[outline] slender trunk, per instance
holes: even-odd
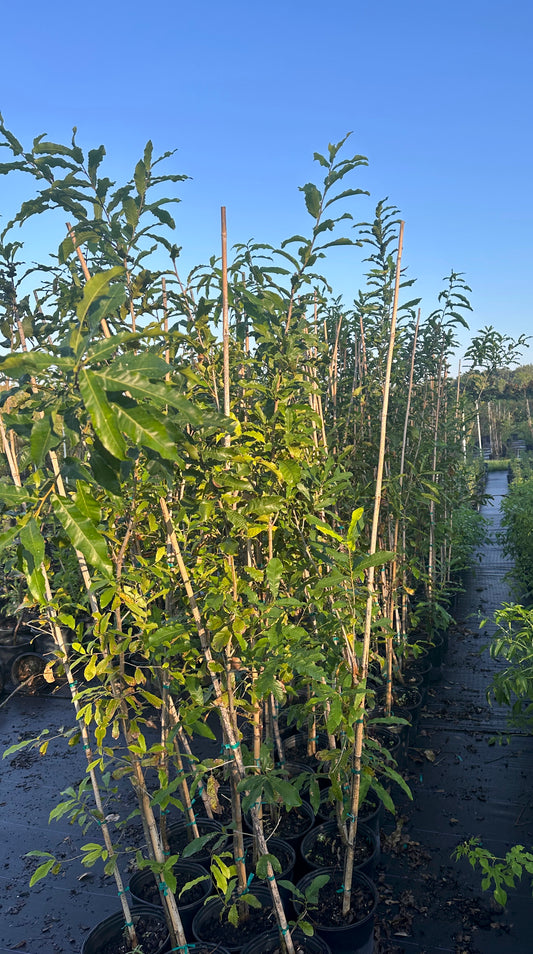
[[[381,502],[390,385],[395,338],[400,278],[400,272],[404,226],[403,220],[400,225],[396,268],[394,301],[392,313],[381,417],[380,439],[370,546],[370,555],[376,553]],[[353,756],[350,807],[350,821],[344,869],[343,915],[347,915],[350,908],[353,876],[355,843],[357,834],[358,813],[361,775],[364,723],[363,716],[366,688],[360,703],[360,717],[356,722]],[[374,599],[374,567],[369,567],[367,581],[368,593],[366,606],[361,677],[365,688],[368,669],[373,605]]]

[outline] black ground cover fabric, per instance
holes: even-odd
[[[533,949],[533,902],[528,878],[510,896],[504,912],[480,889],[481,875],[472,871],[466,860],[456,864],[451,857],[455,845],[471,836],[479,836],[485,848],[502,857],[513,844],[533,845],[533,738],[521,733],[508,733],[505,710],[487,704],[486,688],[499,662],[492,660],[486,647],[495,628],[491,619],[502,602],[512,601],[515,596],[508,574],[512,568],[497,539],[501,521],[500,502],[507,489],[506,473],[489,473],[486,491],[493,497],[481,510],[490,523],[490,539],[477,555],[454,611],[457,627],[450,633],[449,648],[442,667],[442,679],[432,685],[414,744],[410,750],[407,768],[414,799],[412,804],[399,799],[397,819],[386,818],[382,873],[379,936],[375,949],[378,954],[432,954],[437,951],[469,954],[529,954]],[[494,740],[509,734],[509,745]],[[489,623],[480,630],[480,621],[487,618]]]

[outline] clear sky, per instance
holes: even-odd
[[[298,187],[321,173],[311,156],[353,129],[349,150],[368,156],[369,168],[356,171],[348,185],[369,190],[372,198],[351,199],[355,221],[370,221],[377,201],[387,195],[405,220],[404,260],[426,313],[434,308],[444,275],[461,270],[473,290],[472,331],[490,324],[508,335],[532,334],[532,180],[533,6],[530,0],[405,0],[401,3],[384,0],[291,0],[205,2],[94,0],[89,4],[27,1],[23,4],[4,4],[1,23],[0,108],[6,123],[25,144],[42,131],[55,141],[67,141],[75,124],[84,149],[104,143],[108,153],[107,174],[119,180],[130,176],[148,137],[158,152],[178,148],[172,169],[193,176],[180,186],[176,241],[183,246],[183,270],[219,253],[220,205],[227,205],[229,243],[255,239],[276,244],[293,233],[308,231],[310,222]],[[333,250],[325,270],[336,291],[349,305],[361,283],[361,250]],[[30,187],[0,177],[0,211],[6,220]],[[48,249],[64,236],[44,233],[53,226],[43,222],[41,240]],[[532,349],[522,361],[533,361]]]

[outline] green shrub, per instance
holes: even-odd
[[[515,480],[510,486],[509,491],[502,501],[504,536],[503,540],[505,551],[515,561],[515,574],[518,580],[525,588],[528,594],[533,593],[533,478]]]

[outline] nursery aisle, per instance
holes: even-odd
[[[397,825],[387,819],[385,846],[392,853],[384,854],[385,881],[381,889],[382,944],[375,946],[380,954],[451,952],[460,954],[530,954],[533,905],[528,879],[509,898],[505,913],[480,888],[481,877],[464,861],[457,863],[451,858],[454,847],[469,837],[478,836],[486,848],[501,856],[514,844],[533,845],[533,797],[531,791],[533,760],[533,738],[514,731],[503,746],[493,740],[501,731],[507,735],[505,710],[487,705],[486,688],[498,663],[491,659],[486,645],[495,629],[491,619],[501,603],[514,599],[506,575],[512,567],[497,540],[501,520],[500,503],[507,490],[506,472],[489,473],[486,492],[493,497],[481,510],[490,523],[489,540],[478,554],[454,613],[458,629],[450,634],[449,648],[442,667],[442,679],[433,685],[408,764],[414,802],[399,804]],[[485,618],[490,621],[480,630],[480,621]]]

